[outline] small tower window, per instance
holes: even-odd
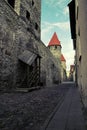
[[[55,46],[55,49],[57,49],[57,46]]]
[[[15,0],[7,0],[7,1],[14,9],[15,5]]]
[[[35,29],[38,30],[38,25],[39,24],[35,23]]]
[[[32,6],[34,6],[34,0],[32,0]]]
[[[29,21],[30,19],[30,14],[27,10],[26,12],[26,17]]]

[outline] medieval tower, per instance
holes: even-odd
[[[56,33],[57,32],[55,32],[52,37],[48,45],[49,48],[52,53],[59,62],[61,62],[60,58],[61,60],[61,45]]]
[[[66,61],[63,55],[62,53],[61,55],[61,49],[62,47],[57,35],[55,31],[48,45],[48,47],[52,53],[53,55],[56,59],[58,63],[58,67],[60,68],[61,78],[61,82],[65,80],[66,78]]]

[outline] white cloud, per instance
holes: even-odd
[[[70,27],[70,25],[69,21],[67,22],[59,22],[53,23],[43,22],[42,25],[42,31],[46,29],[47,31],[47,28],[52,28],[50,29],[57,27],[63,30],[64,31],[68,30],[66,31],[68,31]]]
[[[42,33],[47,33],[54,27],[50,26],[52,25],[46,22],[44,22],[42,28]]]
[[[66,15],[69,14],[69,10],[68,7],[65,7],[63,11],[65,12],[62,12]]]
[[[41,35],[41,39],[46,45],[48,41],[48,36],[50,33],[51,31],[52,33],[53,26],[50,25],[52,24],[45,22],[42,24]]]
[[[57,0],[48,0],[50,1],[46,1],[46,3],[48,6],[52,6],[52,7],[56,5],[57,4]]]
[[[52,31],[53,28],[55,31],[55,28],[58,28],[64,31],[69,31],[69,22],[64,22],[60,23],[62,22],[53,23],[44,22],[42,23],[42,27],[41,31],[42,29],[41,34],[41,39],[43,40],[46,36],[47,35]]]
[[[56,13],[56,17],[60,16],[58,15],[60,14]]]
[[[69,22],[59,22],[61,23],[57,22],[59,23],[53,23],[52,26],[57,27],[58,27],[64,31],[69,30]]]
[[[49,1],[45,0],[45,2],[48,6],[55,7],[62,6],[63,7],[67,5],[70,1],[70,0],[65,1],[67,0],[47,0]]]
[[[47,27],[47,28],[42,30],[41,33],[41,38],[44,43],[47,43],[47,37],[48,39],[47,35],[51,32],[52,27],[51,26]]]
[[[64,4],[65,0],[59,0],[61,1],[55,0],[57,1],[56,4],[59,5],[59,6]]]

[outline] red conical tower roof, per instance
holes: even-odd
[[[62,53],[61,56],[61,61],[65,61],[66,62],[65,58],[64,57]]]
[[[56,32],[55,31],[48,45],[49,46],[53,46],[58,45],[56,46],[61,46],[60,42],[57,36]]]

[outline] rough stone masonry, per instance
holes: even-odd
[[[41,59],[40,70],[40,81],[41,85],[46,86],[50,86],[55,83],[58,83],[61,79],[60,74],[60,70],[58,66],[58,63],[47,47],[44,45],[40,39],[40,24],[41,18],[40,20],[41,14],[41,2],[40,0],[36,1],[32,0],[13,0],[13,2],[10,0],[1,0],[0,3],[0,90],[15,89],[17,86],[22,87],[21,84],[21,82],[24,76],[24,73],[27,77],[27,67],[26,63],[22,63],[18,58],[18,56],[22,54],[26,50],[36,54],[36,55],[40,55]],[[28,82],[28,80],[30,79],[26,78]]]

